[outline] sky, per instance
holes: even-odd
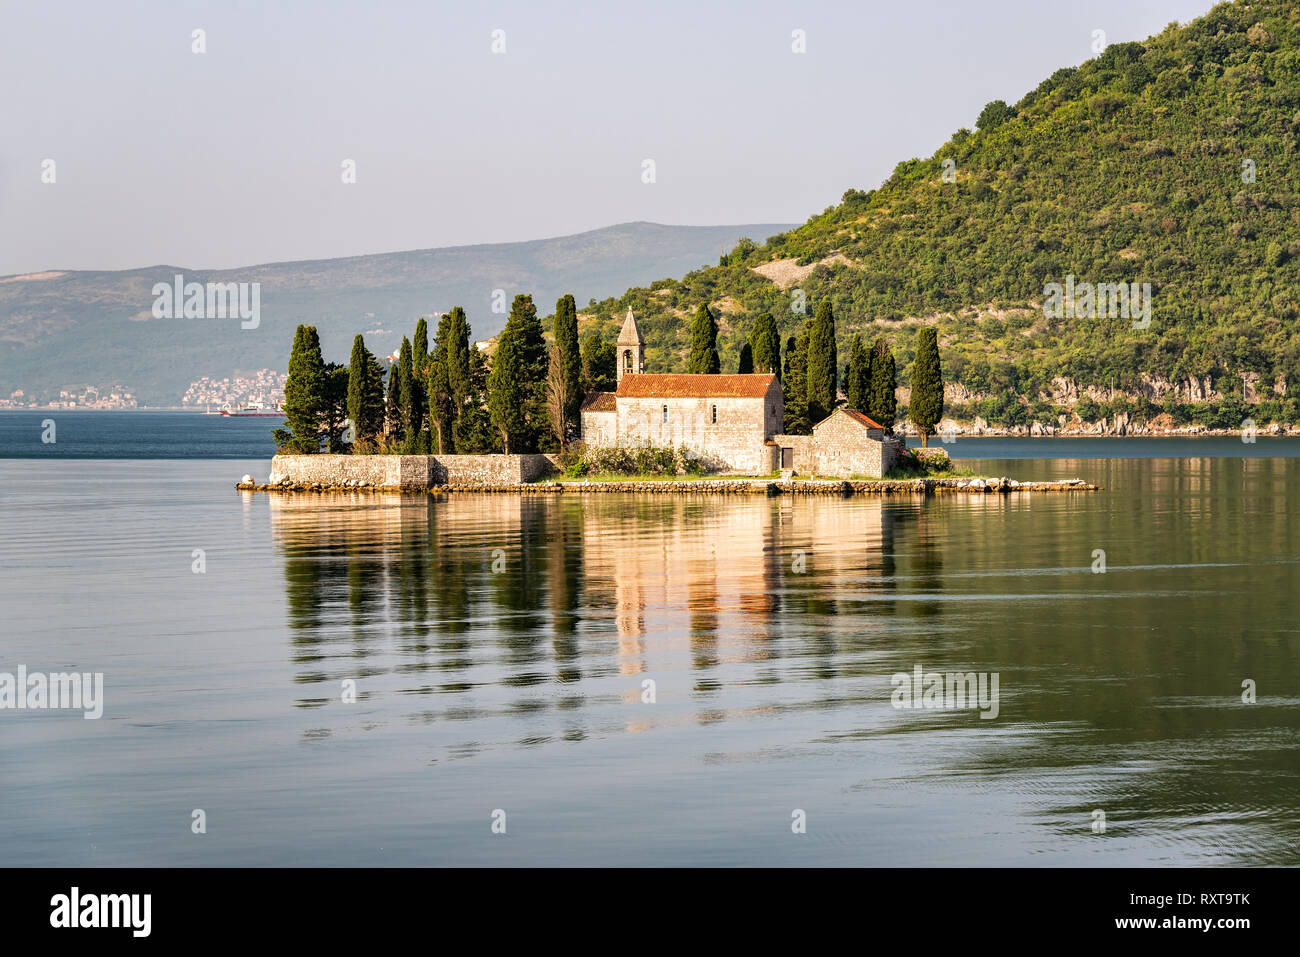
[[[930,155],[993,98],[1014,102],[1056,69],[1090,59],[1099,29],[1107,42],[1138,40],[1206,13],[1210,0],[986,0],[735,2],[652,0],[637,3],[345,2],[0,1],[0,276],[54,269],[117,269],[159,265],[208,268],[558,236],[634,220],[691,225],[803,222],[852,188],[874,189],[902,159]]]

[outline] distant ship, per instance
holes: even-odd
[[[284,417],[284,412],[278,408],[274,409],[267,409],[262,403],[253,403],[235,410],[227,409],[221,409],[220,415],[230,417]]]

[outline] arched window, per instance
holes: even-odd
[[[624,355],[624,360],[623,364],[625,373],[629,373],[632,372],[633,366],[633,359],[631,350],[624,350],[623,357]]]
[[[712,423],[715,424],[717,423],[717,406],[713,404],[712,409]]]
[[[662,408],[662,422],[666,424],[668,421],[668,408],[666,404]]]

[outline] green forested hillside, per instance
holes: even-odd
[[[1141,42],[1116,43],[1082,66],[1060,69],[1014,104],[992,103],[929,158],[904,160],[878,189],[846,191],[841,203],[761,245],[745,241],[715,266],[630,291],[584,311],[610,333],[627,307],[633,307],[646,334],[652,366],[665,371],[685,362],[687,316],[704,300],[719,313],[724,371],[734,371],[741,343],[759,312],[777,315],[784,340],[828,296],[837,316],[841,356],[854,329],[885,333],[899,357],[900,383],[906,383],[917,324],[938,322],[947,378],[966,386],[952,410],[1011,424],[1056,417],[1082,399],[1094,416],[1124,410],[1149,417],[1162,410],[1213,425],[1238,426],[1244,409],[1261,421],[1300,421],[1300,149],[1300,2],[1222,3],[1204,17]],[[1126,319],[1046,318],[1041,307],[1045,282],[1065,282],[1067,274],[1082,282],[1148,282],[1153,289],[1151,327],[1134,330]],[[807,302],[804,316],[795,311],[800,289]]]

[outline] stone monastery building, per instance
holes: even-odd
[[[588,393],[581,408],[581,441],[592,447],[642,446],[685,447],[698,453],[707,469],[761,476],[782,469],[828,477],[882,476],[893,463],[899,445],[879,425],[858,411],[840,408],[814,427],[812,436],[783,436],[783,391],[776,374],[646,374],[644,339],[630,309],[616,343],[617,391]]]

